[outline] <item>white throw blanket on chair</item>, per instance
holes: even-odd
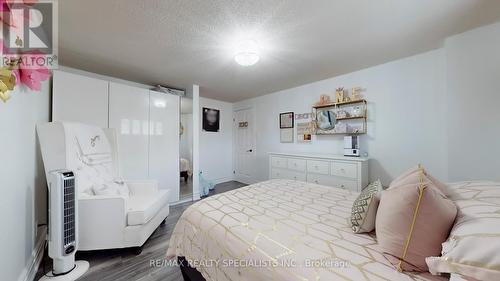
[[[79,193],[83,193],[89,195],[122,195],[128,198],[129,194],[128,188],[120,179],[116,179],[112,172],[114,170],[110,144],[103,130],[100,128],[77,123],[64,123],[65,138],[68,142],[66,145],[69,152],[67,155],[67,163],[69,168],[75,172],[77,178]],[[77,155],[73,158],[69,155]]]

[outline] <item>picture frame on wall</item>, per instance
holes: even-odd
[[[287,112],[283,113],[280,113],[280,129],[285,129],[294,128],[294,112]]]
[[[293,143],[294,141],[294,132],[293,128],[287,128],[283,129],[280,129],[280,142],[283,143]]]
[[[302,123],[298,123],[296,124],[297,130],[296,128],[297,134],[297,142],[304,143],[310,143],[312,140],[312,135],[310,132],[310,123],[308,122],[304,122]]]
[[[204,131],[211,132],[219,132],[220,126],[220,110],[216,109],[208,108],[203,108],[202,113],[203,111],[202,127]]]

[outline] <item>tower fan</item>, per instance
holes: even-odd
[[[48,220],[48,254],[53,260],[53,268],[51,272],[43,276],[40,280],[51,280],[66,281],[75,280],[84,274],[89,269],[89,263],[86,261],[75,261],[75,255],[78,245],[78,202],[76,192],[76,185],[75,176],[72,171],[51,171],[48,176],[49,209]]]

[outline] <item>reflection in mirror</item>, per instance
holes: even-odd
[[[322,110],[318,110],[317,115],[317,125],[319,129],[324,130],[330,130],[334,129],[336,121],[336,116],[335,112],[330,109],[324,109]]]
[[[193,162],[193,100],[182,96],[181,101],[180,132],[179,130],[180,144],[180,157],[179,161],[180,169],[180,200],[192,199],[193,189],[193,177],[192,179]]]

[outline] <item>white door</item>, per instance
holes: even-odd
[[[52,121],[63,121],[78,122],[98,126],[102,128],[108,127],[108,81],[98,79],[76,74],[55,70],[53,76]]]
[[[178,96],[150,91],[150,136],[149,159],[149,178],[158,181],[160,189],[169,189],[169,198],[170,202],[175,202],[179,200],[179,169],[179,160],[180,136],[179,132],[180,122],[180,98]]]
[[[120,169],[120,173],[123,178],[127,180],[144,180],[148,178],[149,130],[149,90],[110,82],[109,93],[109,127],[116,129]]]
[[[234,167],[235,179],[238,181],[249,184],[254,182],[254,164],[256,153],[255,145],[253,109],[242,109],[234,112],[234,146],[235,154]]]

